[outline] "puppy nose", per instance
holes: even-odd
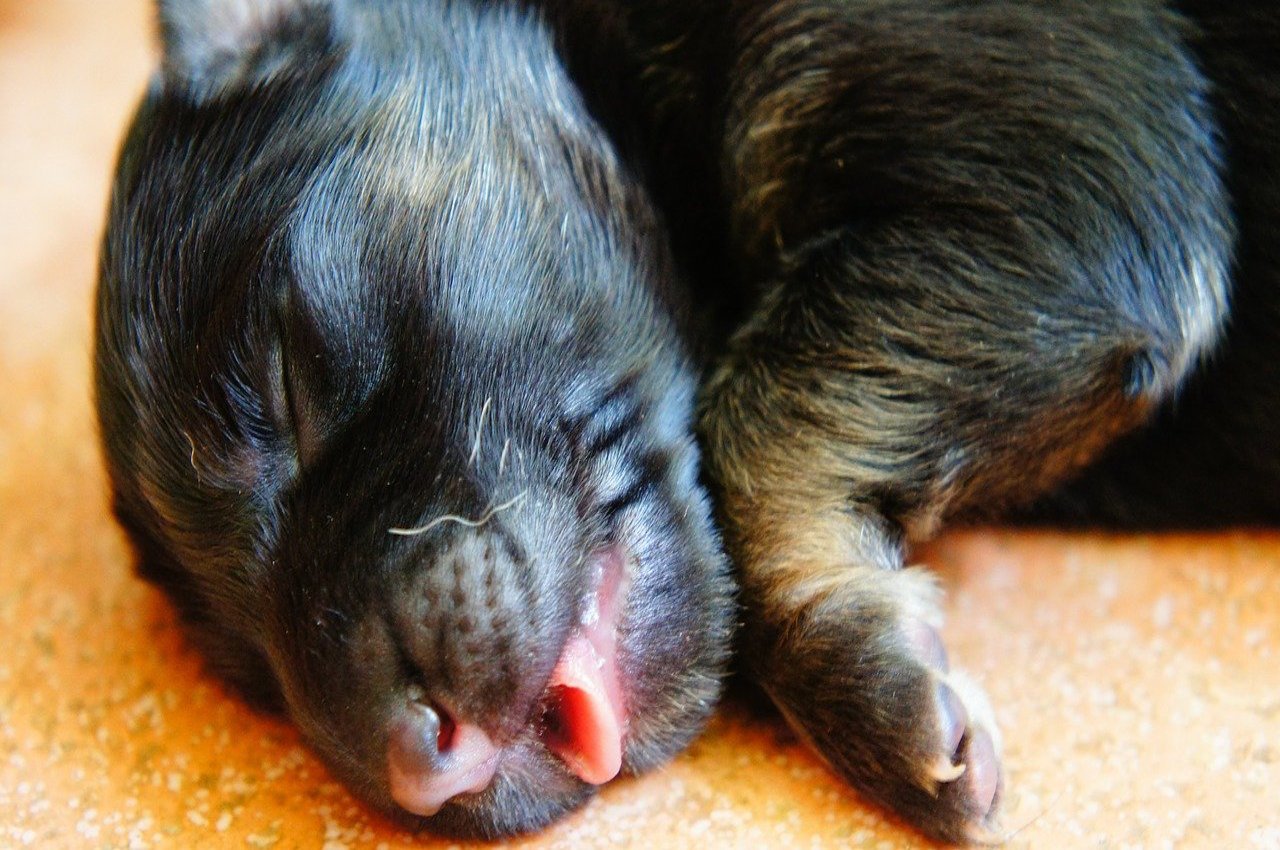
[[[479,792],[489,786],[496,769],[499,750],[484,731],[477,726],[452,718],[440,708],[412,698],[405,711],[391,726],[387,752],[391,796],[400,806],[412,813],[425,816],[434,814],[451,799],[461,794]]]

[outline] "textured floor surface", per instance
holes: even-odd
[[[108,514],[89,404],[90,301],[98,232],[115,141],[152,65],[147,8],[141,0],[0,0],[0,847],[99,848],[436,848],[450,845],[401,834],[335,786],[286,724],[250,713],[205,675],[160,597],[131,576],[128,553]],[[953,656],[989,688],[1005,729],[1010,848],[1280,848],[1280,535],[1239,532],[1210,536],[1145,537],[1066,536],[988,531],[952,535],[920,555],[938,570],[949,592],[947,636]],[[730,706],[691,751],[654,776],[615,783],[583,811],[521,847],[831,847],[910,848],[929,845],[846,791],[775,724]]]

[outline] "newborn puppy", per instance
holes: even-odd
[[[98,400],[118,514],[138,546],[143,573],[167,589],[216,668],[257,700],[282,703],[333,769],[367,800],[453,833],[499,835],[535,827],[586,798],[592,786],[667,758],[696,732],[716,695],[732,614],[729,585],[694,470],[691,344],[699,339],[685,297],[712,319],[717,358],[701,389],[697,423],[727,545],[742,578],[743,666],[838,774],[927,833],[949,841],[996,840],[1001,780],[999,735],[982,691],[947,663],[933,583],[904,564],[908,547],[951,519],[1000,514],[1038,500],[1041,516],[1278,519],[1275,384],[1277,142],[1277,13],[1187,3],[1189,17],[1156,1],[1040,3],[823,0],[586,0],[545,4],[549,27],[504,3],[308,0],[178,0],[164,4],[166,62],[124,148],[104,251],[99,305]],[[680,267],[695,270],[686,293],[651,206],[611,145],[637,160],[671,227]],[[1230,498],[1202,510],[1166,485],[1175,471]]]
[[[602,0],[619,48],[581,50],[584,70],[615,54],[629,55],[637,90],[623,101],[642,112],[654,182],[704,303],[723,305],[727,340],[700,397],[705,468],[744,602],[743,663],[799,733],[840,775],[932,836],[955,842],[994,840],[1001,787],[999,736],[986,698],[948,660],[938,635],[937,590],[925,572],[904,568],[909,547],[951,520],[1002,515],[1040,499],[1037,515],[1169,522],[1280,521],[1277,337],[1280,297],[1274,217],[1280,206],[1280,12],[1260,4],[1163,3],[1152,0],[943,4],[918,0],[769,0],[631,3]],[[1141,429],[1069,489],[1056,490],[1121,436]]]
[[[694,389],[683,294],[653,211],[570,86],[546,29],[523,11],[503,4],[294,0],[175,0],[161,4],[165,58],[123,146],[102,255],[97,320],[96,393],[116,512],[137,547],[142,573],[167,591],[214,669],[258,703],[283,707],[339,778],[371,803],[447,834],[498,836],[536,828],[584,801],[600,783],[665,762],[700,730],[719,693],[734,611],[731,584],[698,475],[691,423]]]

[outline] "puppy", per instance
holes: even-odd
[[[571,86],[545,27],[521,9],[485,3],[177,0],[161,4],[165,58],[123,146],[103,249],[97,318],[96,395],[116,512],[138,548],[141,573],[168,592],[213,668],[257,703],[282,707],[341,780],[374,805],[440,832],[494,837],[536,828],[583,802],[600,783],[665,762],[698,732],[718,698],[734,616],[733,589],[698,474],[692,420],[696,376],[686,344],[686,299],[653,209]]]
[[[903,568],[908,549],[947,521],[1007,515],[1154,524],[1280,521],[1277,336],[1280,295],[1273,217],[1280,208],[1280,12],[1229,4],[979,2],[942,4],[904,0],[750,0],[743,2],[609,4],[612,30],[630,52],[653,182],[691,266],[701,302],[719,306],[726,336],[700,395],[699,418],[706,472],[743,595],[742,663],[796,729],[838,774],[933,837],[956,842],[995,840],[1001,783],[999,737],[988,702],[970,680],[950,666],[938,635],[937,589],[922,571]]]
[[[709,485],[742,589],[742,665],[837,773],[932,836],[956,842],[998,839],[999,734],[982,692],[946,662],[933,583],[903,563],[908,548],[948,520],[1002,514],[1152,522],[1274,521],[1280,513],[1273,439],[1275,268],[1267,214],[1277,209],[1275,13],[1151,3],[743,2],[568,0],[543,6],[318,0],[176,0],[162,5],[166,62],[124,147],[104,249],[98,319],[98,403],[118,514],[138,546],[142,572],[168,590],[216,669],[258,701],[281,704],[342,779],[371,802],[445,832],[494,836],[534,828],[585,799],[594,785],[665,760],[695,734],[717,693],[734,606],[690,443],[699,348],[712,351],[695,410]],[[1197,482],[1195,491],[1165,486],[1175,472]],[[1194,493],[1231,493],[1230,500],[1199,505]],[[671,249],[649,196],[670,223]]]

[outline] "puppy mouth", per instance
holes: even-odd
[[[623,548],[616,544],[589,557],[590,578],[577,622],[567,637],[535,713],[533,729],[541,744],[574,776],[591,786],[607,783],[621,772],[629,723],[618,661],[617,633],[629,585],[628,560]],[[411,697],[407,714],[392,727],[386,755],[391,796],[402,809],[421,816],[432,816],[447,804],[487,790],[508,751],[479,726],[454,717],[440,707]]]
[[[621,770],[628,720],[618,667],[617,630],[626,594],[628,575],[625,555],[619,546],[613,546],[593,558],[591,588],[583,602],[579,623],[569,637],[548,683],[540,725],[540,737],[546,747],[577,777],[588,784],[601,785],[613,779]]]

